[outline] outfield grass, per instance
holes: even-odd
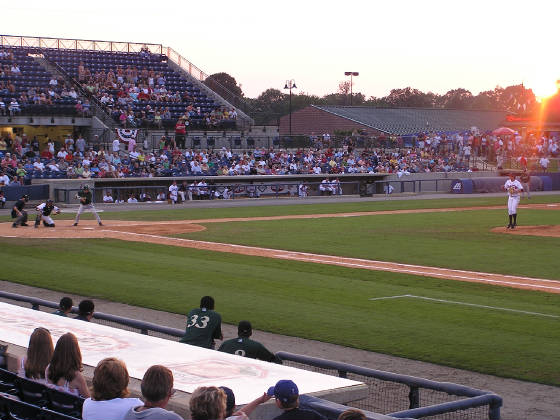
[[[225,322],[234,323],[249,318],[256,328],[492,374],[560,386],[560,355],[556,349],[560,340],[560,295],[400,274],[222,253],[160,245],[101,239],[52,240],[0,238],[3,253],[2,278],[10,281],[101,298],[183,314],[197,305],[201,295],[213,294]],[[489,227],[503,225],[506,210],[474,210],[444,213],[384,215],[329,219],[207,224],[208,231],[191,234],[187,237],[332,254],[552,278],[559,278],[558,239],[491,234]],[[451,200],[420,200],[216,209],[187,209],[104,213],[103,218],[163,220],[321,213],[504,204],[503,198],[461,199]],[[553,315],[549,317],[407,298],[372,301],[368,298],[401,295],[406,294]],[[521,224],[559,224],[558,211],[520,210]],[[541,196],[531,202],[559,202],[559,196]]]
[[[375,351],[502,376],[559,385],[560,358],[557,348],[560,337],[560,319],[495,310],[409,299],[370,301],[368,298],[410,294],[560,316],[560,296],[542,293],[398,274],[271,259],[113,240],[62,240],[0,239],[4,255],[3,278],[31,285],[118,301],[183,314],[196,305],[203,294],[214,295],[225,322],[235,323],[242,319],[252,319],[255,328]]]
[[[193,220],[213,218],[248,217],[308,214],[392,210],[423,209],[452,208],[474,206],[492,206],[501,205],[506,209],[507,197],[472,197],[459,195],[455,198],[398,200],[375,201],[365,200],[361,202],[349,202],[345,203],[337,202],[322,204],[315,203],[311,200],[305,201],[305,204],[296,200],[289,200],[298,204],[280,205],[271,205],[244,207],[203,208],[197,207],[191,207],[189,203],[173,206],[146,205],[146,210],[130,211],[108,211],[101,214],[103,219],[110,220]],[[560,203],[560,195],[543,195],[532,197],[530,203]],[[75,213],[65,213],[63,208],[63,213],[55,217],[55,219],[75,219]],[[93,220],[93,215],[89,212],[85,212],[80,218]],[[0,221],[11,221],[10,216],[0,216]],[[526,199],[521,204],[529,203]]]
[[[491,228],[506,225],[506,217],[503,210],[477,210],[454,212],[382,215],[339,218],[304,219],[224,223],[209,223],[205,225],[207,230],[178,236],[195,239],[351,257],[470,270],[553,279],[560,279],[560,261],[557,257],[560,246],[560,238],[512,235],[492,233]],[[519,211],[519,222],[524,225],[545,225],[560,224],[560,210],[528,210]]]

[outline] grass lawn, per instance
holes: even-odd
[[[224,223],[209,223],[205,225],[207,230],[178,236],[204,240],[360,258],[470,270],[553,279],[560,279],[560,260],[556,257],[560,246],[560,238],[511,235],[492,233],[490,229],[497,226],[506,226],[506,216],[504,210],[477,210],[454,212],[383,215],[337,218],[283,220]],[[519,223],[526,225],[545,225],[560,224],[560,210],[530,210],[524,209],[519,212]]]
[[[390,210],[450,208],[474,206],[502,206],[506,209],[507,198],[503,197],[489,197],[475,198],[459,195],[455,198],[398,200],[370,201],[343,203],[335,202],[327,204],[318,204],[310,200],[303,203],[296,200],[290,200],[290,204],[295,202],[299,204],[277,205],[270,205],[246,207],[208,208],[191,207],[189,204],[172,206],[158,206],[146,205],[146,210],[134,211],[108,211],[101,214],[103,219],[110,220],[181,220],[185,219],[192,220],[214,218],[245,217],[308,214]],[[530,203],[560,203],[560,195],[533,196]],[[55,219],[71,219],[75,218],[75,213],[65,213],[63,208],[63,213],[55,217]],[[86,212],[80,218],[84,219],[93,219],[91,212]],[[10,216],[0,216],[0,221],[11,221]],[[528,200],[522,200],[522,204],[527,204]]]
[[[168,246],[103,239],[52,240],[0,238],[3,256],[2,278],[11,281],[183,314],[197,305],[202,295],[213,294],[225,322],[233,323],[249,318],[258,329],[328,342],[497,375],[560,386],[560,354],[557,350],[560,337],[560,295],[391,273],[222,253]],[[556,279],[560,278],[559,239],[492,234],[489,228],[504,225],[505,208],[501,210],[477,210],[443,213],[384,215],[328,219],[222,223],[207,224],[207,231],[186,235],[192,238],[365,258],[396,261]],[[103,219],[170,220],[426,208],[455,207],[504,204],[504,198],[479,198],[342,203],[210,209],[191,208],[103,213]],[[558,211],[522,209],[519,218],[521,224],[560,224]],[[538,313],[553,317],[407,298],[372,301],[368,299],[405,294]],[[539,196],[530,202],[560,202],[560,196]],[[71,219],[72,214],[60,215]]]

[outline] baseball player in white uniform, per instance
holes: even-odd
[[[60,209],[54,205],[53,200],[50,199],[36,207],[37,213],[38,211],[34,225],[35,229],[39,227],[41,220],[45,227],[56,227],[52,218],[51,219],[51,214],[60,214]]]
[[[175,181],[173,181],[168,190],[169,190],[169,196],[172,204],[176,204],[178,200],[178,189],[177,182]]]
[[[509,223],[507,227],[509,229],[514,229],[517,224],[517,208],[519,204],[520,200],[521,193],[523,190],[522,184],[517,180],[514,173],[511,173],[509,179],[505,183],[503,189],[508,192],[508,207]]]

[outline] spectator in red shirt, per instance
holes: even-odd
[[[175,136],[176,146],[180,149],[184,149],[185,145],[186,127],[183,119],[181,117],[177,122],[177,123],[175,127]]]

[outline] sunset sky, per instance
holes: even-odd
[[[204,2],[182,1],[100,1],[92,2],[27,0],[23,2],[3,2],[1,34],[157,43],[173,48],[208,74],[224,71],[235,77],[247,96],[255,97],[268,88],[283,89],[286,79],[295,79],[300,92],[322,95],[336,91],[346,71],[357,71],[361,74],[354,79],[354,91],[379,97],[387,95],[392,88],[412,87],[439,94],[462,86],[475,94],[495,87],[523,83],[541,97],[556,92],[556,80],[560,78],[560,55],[558,51],[558,20],[560,16],[560,2],[536,0],[530,2],[494,0],[448,1],[431,0],[417,1],[301,1],[285,0],[281,2],[216,0]]]

